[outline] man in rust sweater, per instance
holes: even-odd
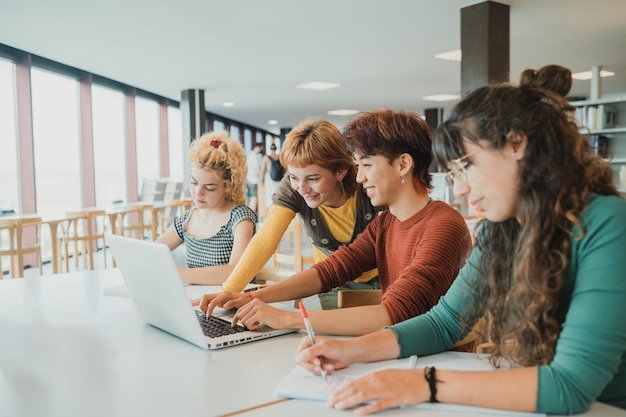
[[[310,269],[297,274],[287,280],[251,293],[232,293],[226,292],[204,295],[200,303],[201,309],[210,314],[217,305],[227,309],[238,308],[236,318],[252,330],[262,323],[274,328],[305,328],[300,312],[282,310],[271,307],[268,303],[305,297],[335,288],[371,269],[378,268],[383,295],[381,304],[347,308],[336,310],[312,311],[308,315],[315,332],[342,335],[363,335],[427,312],[449,288],[468,255],[471,245],[469,232],[462,216],[444,202],[429,199],[430,177],[428,170],[432,160],[430,131],[423,119],[414,113],[381,109],[359,115],[346,126],[344,138],[353,150],[358,164],[357,182],[361,183],[374,206],[388,206],[388,210],[380,214],[353,243],[344,246]]]

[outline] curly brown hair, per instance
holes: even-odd
[[[552,91],[527,85],[500,84],[477,89],[460,102],[449,117],[435,132],[433,147],[437,163],[443,167],[464,154],[463,142],[467,141],[496,150],[501,149],[521,134],[528,138],[524,157],[519,166],[520,186],[515,204],[515,217],[502,222],[483,221],[475,246],[482,252],[478,265],[477,290],[481,301],[465,310],[466,322],[484,313],[490,318],[489,331],[496,348],[491,358],[494,365],[504,355],[506,342],[516,341],[519,348],[515,358],[506,358],[518,364],[526,366],[547,364],[551,361],[570,300],[563,277],[570,260],[570,240],[580,238],[585,234],[579,217],[588,204],[588,194],[617,195],[610,166],[599,157],[590,153],[588,141],[571,117],[572,108],[562,96]],[[577,226],[583,235],[572,236],[573,226]]]
[[[246,156],[243,148],[240,143],[232,139],[226,131],[203,134],[199,139],[192,142],[189,155],[190,166],[207,171],[212,173],[225,182],[225,199],[238,205],[242,205],[246,203],[245,190],[246,177],[248,171],[246,161]]]
[[[562,66],[553,64],[551,65],[545,65],[537,70],[531,69],[527,69],[522,72],[520,79],[520,85],[526,85],[540,88],[544,88],[554,92],[564,97],[569,93],[573,82],[571,70]]]

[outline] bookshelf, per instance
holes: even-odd
[[[614,180],[620,191],[626,192],[626,184],[620,183],[620,171],[626,170],[626,95],[614,97],[591,100],[572,101],[571,105],[575,107],[575,115],[577,123],[580,127],[582,132],[589,136],[592,150],[606,156],[608,162],[610,162],[614,172]],[[593,146],[597,143],[597,147]]]

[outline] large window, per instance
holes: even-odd
[[[239,126],[234,124],[231,124],[230,131],[230,137],[237,142],[240,142],[239,134],[240,130],[239,131]]]
[[[14,64],[6,60],[0,59],[0,173],[0,210],[13,210],[16,212],[20,211],[18,187],[17,157],[16,144],[17,140],[16,133],[16,119],[14,103],[15,94],[14,83]]]
[[[65,211],[82,207],[79,130],[78,109],[78,84],[76,80],[33,67],[31,72],[35,175],[37,213],[46,216],[64,215]]]
[[[136,125],[137,172],[139,192],[141,192],[142,186],[144,180],[156,180],[160,178],[159,112],[159,107],[157,102],[147,99],[138,96],[135,101]]]
[[[94,162],[96,199],[96,206],[106,207],[117,201],[127,201],[125,135],[124,107],[125,99],[123,92],[93,84],[92,89],[92,104],[93,118]]]
[[[213,131],[216,132],[220,132],[224,130],[225,128],[225,126],[223,122],[219,120],[214,120],[213,123]]]
[[[169,162],[169,176],[171,180],[180,181],[184,181],[187,176],[184,171],[184,147],[189,145],[183,143],[182,132],[182,120],[181,111],[177,108],[170,106],[168,108],[168,140]]]

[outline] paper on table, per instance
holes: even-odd
[[[127,297],[130,295],[127,287],[126,284],[117,284],[119,285],[115,285],[103,288],[103,294],[105,295],[122,296]]]
[[[328,375],[328,380],[324,381],[321,376],[314,375],[303,368],[296,365],[287,376],[282,379],[275,388],[275,395],[280,398],[285,397],[307,400],[326,401],[329,395],[344,383],[369,373],[386,369],[409,369],[409,358],[404,359],[384,361],[371,363],[358,363]],[[434,366],[438,369],[473,371],[491,371],[495,369],[489,363],[487,355],[477,355],[472,353],[452,352],[445,352],[435,355],[420,357],[417,364],[418,368]],[[427,403],[409,407],[414,408],[453,411],[482,413],[517,416],[543,416],[544,414],[514,412],[476,407],[439,403],[435,404]]]

